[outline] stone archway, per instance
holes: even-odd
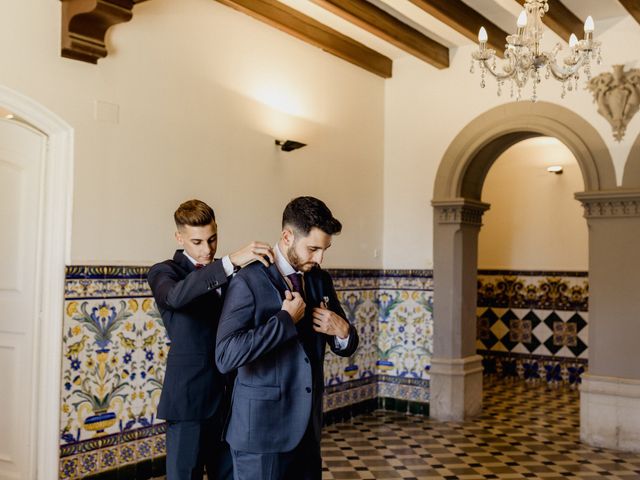
[[[433,417],[440,420],[458,420],[478,414],[481,410],[482,392],[482,374],[481,357],[476,354],[476,292],[478,236],[483,212],[490,207],[481,201],[482,186],[487,173],[498,156],[515,143],[536,136],[550,136],[559,139],[570,149],[580,166],[587,194],[616,188],[615,171],[607,146],[594,128],[574,112],[555,104],[543,102],[534,103],[522,102],[503,105],[486,112],[465,126],[447,149],[437,172],[432,203],[434,207],[434,349],[431,371],[431,393],[430,412]]]
[[[622,184],[623,188],[640,188],[640,135],[638,135],[631,149],[626,162],[623,174]]]

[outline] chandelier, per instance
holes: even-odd
[[[474,73],[474,65],[478,63],[481,78],[480,87],[485,88],[485,79],[487,72],[497,79],[497,95],[501,95],[505,81],[510,80],[511,96],[519,100],[530,78],[532,82],[532,91],[531,100],[535,102],[537,98],[537,86],[541,81],[541,70],[546,80],[552,76],[562,84],[561,98],[565,97],[567,91],[577,90],[581,69],[589,81],[591,77],[591,61],[595,59],[599,65],[601,61],[600,42],[593,41],[594,23],[592,17],[588,17],[584,25],[584,38],[580,41],[573,32],[570,37],[568,55],[559,63],[556,57],[563,47],[559,42],[551,52],[542,52],[540,44],[543,34],[542,18],[549,9],[547,0],[526,0],[524,8],[517,19],[517,32],[506,37],[507,42],[504,56],[499,69],[495,50],[487,48],[488,35],[484,27],[479,28],[479,49],[472,53],[471,73]]]

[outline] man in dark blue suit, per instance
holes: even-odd
[[[154,265],[149,271],[148,280],[171,342],[162,392],[158,408],[158,418],[167,419],[167,480],[187,480],[202,479],[205,466],[209,480],[232,479],[232,463],[228,446],[222,439],[222,430],[227,413],[231,386],[226,377],[215,367],[214,350],[216,331],[228,280],[236,269],[257,260],[266,266],[273,260],[273,251],[269,245],[257,241],[230,255],[214,260],[218,239],[214,211],[206,204],[198,200],[190,200],[179,206],[174,215],[177,230],[175,239],[184,250],[177,250],[173,259]]]
[[[288,204],[284,211],[281,237],[275,249],[275,263],[269,266],[256,263],[239,272],[229,286],[217,333],[216,362],[221,372],[237,371],[226,438],[231,447],[235,480],[319,480],[321,476],[321,460],[320,445],[324,378],[323,365],[326,344],[335,353],[342,356],[352,356],[358,345],[358,333],[348,321],[339,303],[330,276],[319,267],[333,236],[341,232],[341,225],[322,201],[312,197],[298,197]]]

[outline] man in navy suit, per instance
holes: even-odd
[[[275,263],[269,266],[255,263],[239,272],[229,286],[217,333],[216,362],[221,372],[237,371],[226,438],[231,447],[235,480],[320,480],[322,465],[320,447],[324,377],[323,366],[326,345],[339,356],[351,356],[358,346],[358,333],[347,320],[338,300],[330,276],[320,268],[324,253],[330,247],[332,236],[341,232],[341,224],[322,201],[312,197],[298,197],[290,202],[284,210],[281,237],[275,249]]]
[[[209,480],[232,479],[232,463],[228,446],[222,439],[222,431],[228,408],[230,384],[215,366],[214,351],[216,330],[228,281],[236,269],[257,260],[266,267],[273,261],[273,251],[269,245],[257,241],[236,252],[214,261],[218,239],[214,211],[206,204],[198,200],[190,200],[180,205],[174,216],[177,229],[176,240],[183,250],[177,250],[173,259],[154,265],[149,271],[148,280],[171,342],[162,392],[158,408],[158,418],[167,419],[166,443],[167,447],[167,480],[187,480],[202,479],[205,466]]]

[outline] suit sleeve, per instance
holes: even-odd
[[[255,318],[255,298],[245,279],[237,275],[230,284],[226,296],[218,327],[215,352],[217,368],[223,373],[227,373],[256,360],[297,335],[297,330],[289,314],[285,311],[281,310],[263,322]]]
[[[193,271],[183,278],[167,263],[160,263],[151,268],[148,275],[148,281],[158,306],[166,310],[180,310],[201,296],[224,285],[228,281],[224,269],[222,260],[217,260],[199,270]]]
[[[359,337],[356,328],[349,321],[341,305],[334,288],[333,283],[330,277],[327,274],[323,280],[325,287],[325,292],[329,292],[329,309],[343,318],[349,323],[349,340],[345,349],[339,349],[336,345],[335,336],[330,336],[328,342],[330,349],[337,355],[345,357],[348,357],[354,354],[359,344]]]

